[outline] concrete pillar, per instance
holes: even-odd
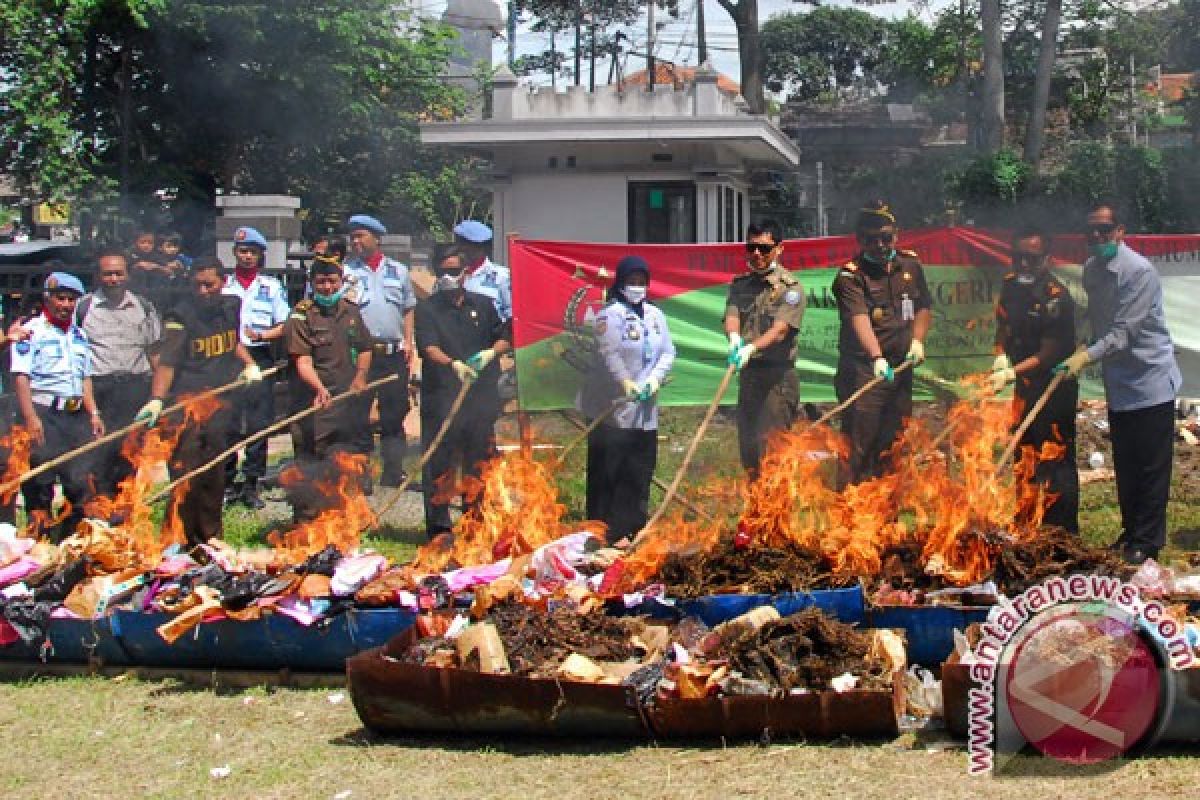
[[[718,85],[718,74],[709,62],[705,62],[698,67],[695,74],[694,92],[695,96],[693,112],[695,116],[716,116],[721,114],[721,97]]]
[[[491,112],[493,120],[512,120],[515,116],[516,93],[518,88],[518,81],[516,77],[506,66],[502,65],[493,76],[492,105]]]
[[[217,243],[217,256],[227,268],[233,268],[235,261],[232,250],[234,243],[234,233],[238,227],[247,226],[257,229],[268,241],[265,266],[269,269],[282,270],[286,268],[287,254],[294,244],[301,244],[301,222],[296,216],[301,204],[300,198],[284,195],[223,195],[216,198],[215,204],[220,213],[215,222],[215,231]]]

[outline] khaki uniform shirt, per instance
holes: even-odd
[[[754,355],[750,364],[773,365],[789,365],[794,362],[797,352],[797,334],[801,324],[805,308],[805,292],[798,280],[776,263],[761,275],[750,271],[731,280],[727,301],[726,314],[731,309],[737,309],[740,322],[739,332],[745,342],[750,342],[768,330],[777,321],[787,322],[790,331],[781,341]]]
[[[343,299],[331,308],[323,308],[311,300],[304,300],[297,304],[285,325],[284,340],[289,357],[311,356],[315,370],[325,387],[332,393],[344,392],[353,380],[357,354],[371,350],[372,341],[357,307],[348,300]]]
[[[834,280],[833,287],[841,322],[839,341],[840,358],[869,360],[872,354],[865,352],[850,323],[851,317],[861,314],[869,318],[884,357],[894,364],[905,357],[912,341],[913,325],[917,311],[931,308],[932,300],[921,265],[914,252],[900,249],[886,265],[873,264],[860,256],[844,265]]]

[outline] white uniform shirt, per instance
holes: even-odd
[[[372,269],[359,258],[349,259],[343,267],[349,284],[346,296],[358,305],[365,326],[373,338],[402,343],[405,337],[404,314],[416,306],[416,298],[407,266],[391,258],[383,257],[377,269]]]
[[[669,332],[665,315],[656,307],[647,302],[643,302],[643,316],[639,316],[621,301],[612,301],[597,314],[593,322],[597,348],[597,363],[581,398],[581,408],[587,416],[594,417],[624,396],[623,381],[627,379],[642,387],[652,378],[662,385],[674,362],[676,351]],[[611,423],[622,429],[656,430],[658,426],[658,404],[656,395],[645,401],[622,401],[610,418]]]
[[[248,347],[265,347],[270,344],[266,342],[252,342],[247,338],[245,328],[248,326],[256,332],[261,333],[279,324],[285,323],[290,314],[285,291],[281,283],[277,278],[264,274],[260,271],[245,289],[234,274],[226,276],[223,294],[239,297],[241,301],[239,336],[241,343]]]
[[[476,269],[469,272],[464,281],[464,289],[487,296],[491,299],[502,322],[507,322],[512,316],[512,293],[510,272],[507,268],[493,263],[489,258],[485,258],[482,264]]]
[[[43,313],[23,326],[30,331],[30,338],[13,345],[10,372],[29,376],[31,392],[50,393],[62,397],[81,397],[83,392],[83,380],[91,375],[91,351],[85,332],[72,322],[66,333],[47,320]]]

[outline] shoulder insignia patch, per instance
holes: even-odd
[[[787,305],[796,306],[800,302],[801,294],[799,291],[793,289],[786,292],[784,296],[784,300]]]
[[[911,258],[916,258],[918,257],[917,253],[913,250],[907,249],[898,249],[897,252],[900,255],[905,256]]]
[[[183,330],[185,327],[182,322],[173,319],[165,322],[164,327],[168,329],[179,330]]]
[[[603,334],[607,331],[608,323],[606,314],[600,314],[595,319],[594,325],[597,333]]]
[[[23,340],[15,345],[15,351],[22,355],[26,355],[30,352],[31,348],[30,342],[27,340]]]
[[[842,270],[851,273],[858,272],[858,265],[853,261],[848,261],[843,265]]]

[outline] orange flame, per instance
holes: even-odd
[[[32,448],[32,436],[25,427],[17,425],[11,428],[9,433],[0,438],[0,449],[8,452],[8,460],[0,479],[0,502],[10,503],[20,489],[19,478],[30,469],[30,460]]]
[[[271,532],[266,539],[276,549],[276,561],[280,563],[296,563],[332,545],[345,555],[359,548],[361,532],[376,524],[376,517],[361,489],[361,477],[368,467],[365,455],[337,452],[332,457],[337,475],[331,480],[318,482],[316,489],[332,502],[332,506],[320,512],[315,519],[300,524],[287,532]],[[284,485],[304,479],[299,469],[288,469],[280,476]]]
[[[466,481],[466,494],[478,498],[478,504],[462,517],[455,528],[452,547],[443,547],[439,541],[424,545],[415,556],[414,567],[417,572],[439,572],[454,564],[461,566],[487,564],[500,558],[527,554],[567,533],[563,520],[567,508],[558,501],[558,493],[549,467],[534,460],[530,454],[512,452],[492,459],[484,465],[478,482]],[[574,525],[574,529],[596,529],[594,524]]]

